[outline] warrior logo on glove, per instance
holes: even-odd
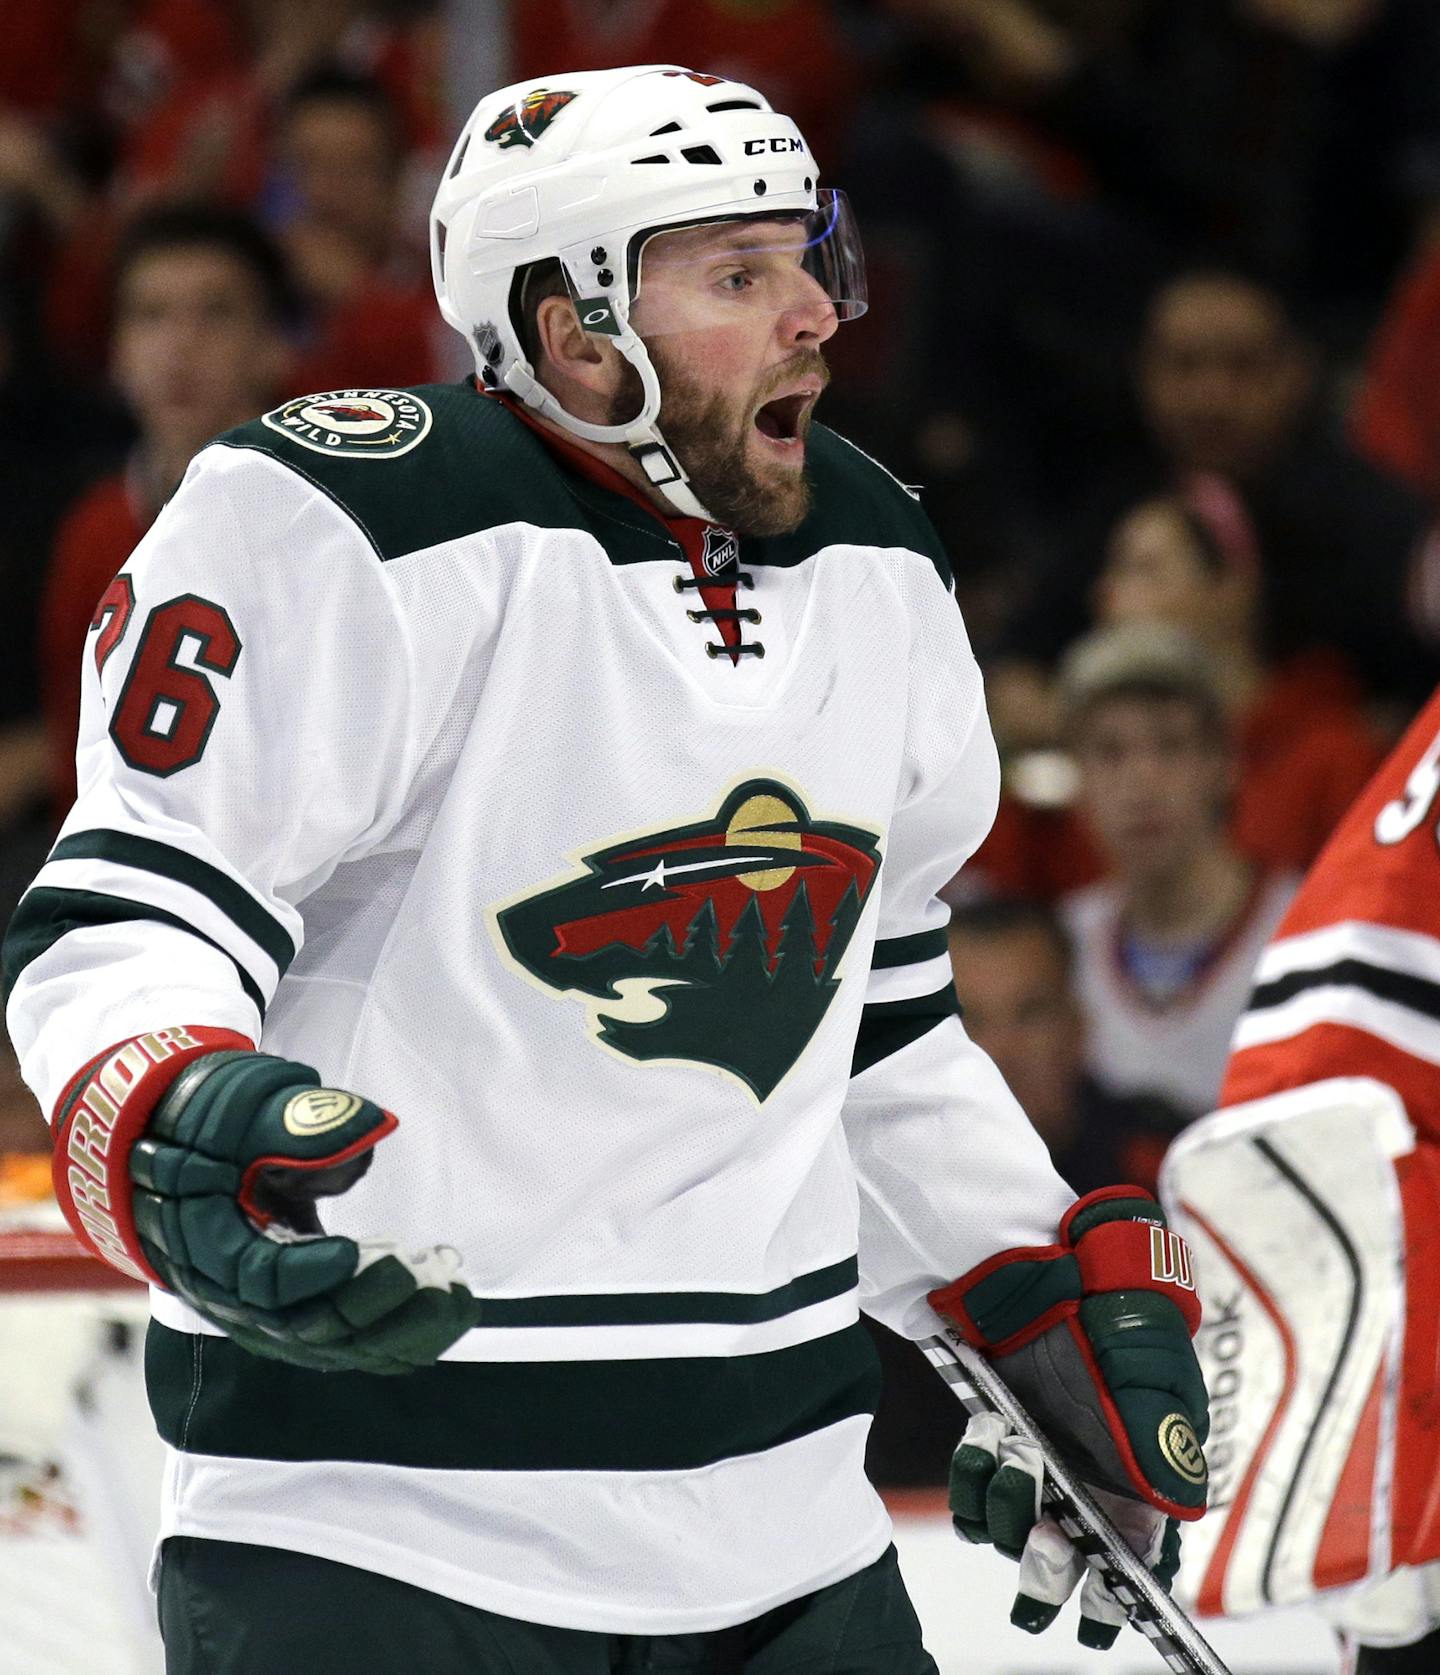
[[[694,1061],[725,1070],[763,1102],[804,1052],[840,984],[836,974],[881,863],[877,836],[865,829],[812,819],[795,791],[776,781],[756,778],[731,791],[713,817],[693,825],[652,831],[581,856],[586,871],[493,910],[493,930],[503,950],[527,977],[561,996],[586,998],[595,1040],[635,1061]]]
[[[1182,1414],[1172,1413],[1163,1420],[1160,1427],[1159,1438],[1162,1453],[1177,1472],[1188,1481],[1198,1485],[1206,1481],[1208,1473],[1204,1454],[1192,1425]]]
[[[363,1101],[356,1095],[340,1090],[322,1088],[309,1090],[295,1096],[285,1106],[282,1119],[284,1129],[290,1134],[301,1137],[328,1133],[340,1127],[362,1111]]]

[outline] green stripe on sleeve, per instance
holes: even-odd
[[[871,963],[871,970],[889,969],[926,960],[948,954],[947,932],[942,929],[895,938],[885,939],[877,941]]]
[[[903,1000],[865,1005],[852,1059],[851,1076],[857,1075],[919,1038],[946,1018],[961,1013],[957,997],[952,983],[927,995]]]
[[[858,1258],[850,1257],[826,1268],[801,1276],[767,1293],[693,1292],[537,1296],[505,1299],[480,1299],[478,1326],[578,1326],[698,1323],[754,1324],[774,1319],[851,1291],[858,1286]]]
[[[296,945],[281,923],[236,881],[217,868],[163,842],[113,830],[97,829],[72,834],[58,842],[49,860],[97,859],[165,877],[192,889],[207,899],[271,957],[282,976],[296,955]]]
[[[250,1354],[225,1338],[182,1333],[151,1322],[145,1364],[150,1401],[160,1434],[171,1446],[196,1453],[284,1461],[346,1460],[434,1470],[619,1471],[647,1472],[697,1470],[731,1457],[760,1452],[873,1410],[879,1393],[879,1367],[868,1335],[858,1323],[803,1344],[763,1353],[737,1356],[553,1362],[444,1362],[400,1376],[314,1371]]]
[[[261,988],[232,953],[206,934],[172,914],[146,903],[93,891],[41,887],[28,890],[10,921],[3,945],[3,976],[0,981],[5,1001],[24,968],[72,930],[117,923],[146,920],[174,927],[216,949],[233,963],[241,986],[264,1019],[267,1006]]]

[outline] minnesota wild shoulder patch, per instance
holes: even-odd
[[[635,1061],[687,1061],[708,1065],[738,1079],[762,1103],[803,1054],[840,986],[836,973],[880,868],[878,835],[862,828],[812,819],[795,790],[773,779],[752,779],[726,794],[712,818],[599,845],[577,857],[584,871],[546,883],[490,910],[490,926],[509,964],[554,994],[583,1003],[595,1041]]]
[[[410,451],[424,439],[432,425],[432,411],[422,399],[405,391],[390,389],[350,388],[298,397],[263,415],[262,424],[304,447],[323,454],[375,459],[393,459]]]

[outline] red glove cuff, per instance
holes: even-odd
[[[113,1046],[90,1061],[69,1083],[55,1106],[52,1175],[57,1199],[72,1229],[92,1253],[132,1278],[163,1285],[147,1261],[133,1222],[128,1157],[157,1103],[181,1071],[198,1056],[223,1049],[255,1050],[253,1041],[237,1032],[203,1026],[180,1026],[148,1032]]]
[[[930,1305],[959,1328],[966,1341],[990,1354],[1010,1354],[1078,1312],[1083,1297],[1108,1292],[1148,1289],[1169,1297],[1178,1307],[1192,1338],[1202,1319],[1190,1254],[1184,1239],[1164,1226],[1158,1203],[1153,1218],[1097,1219],[1089,1213],[1111,1201],[1155,1203],[1150,1194],[1137,1187],[1104,1188],[1077,1200],[1060,1223],[1058,1244],[1015,1248],[990,1257],[947,1286],[929,1293]],[[1087,1224],[1077,1236],[1074,1223],[1084,1213]]]
[[[1138,1221],[1100,1223],[1082,1236],[1075,1248],[1084,1294],[1130,1290],[1152,1290],[1168,1297],[1178,1306],[1192,1338],[1201,1323],[1201,1306],[1195,1286],[1189,1246],[1181,1236],[1160,1225]]]

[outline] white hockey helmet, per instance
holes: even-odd
[[[816,165],[797,126],[748,85],[660,64],[570,74],[504,88],[481,99],[456,142],[434,201],[431,220],[432,272],[442,317],[469,342],[484,386],[507,390],[574,435],[596,442],[625,444],[678,512],[708,518],[658,429],[661,393],[655,369],[630,320],[647,236],[680,227],[743,218],[804,221],[804,268],[821,284],[841,319],[857,317],[866,307],[863,257],[844,194],[819,187]],[[624,424],[596,425],[573,417],[536,378],[520,335],[521,291],[528,268],[547,259],[558,260],[585,330],[607,336],[639,374],[644,398],[638,414]]]

